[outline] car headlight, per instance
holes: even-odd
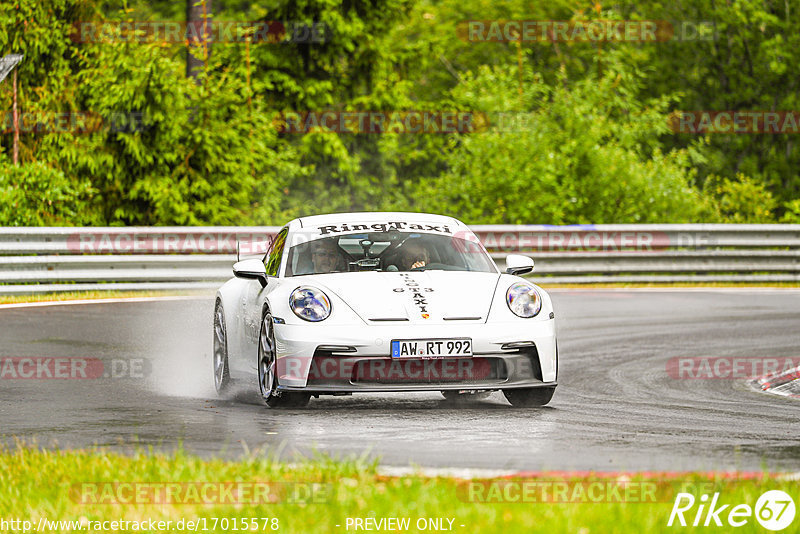
[[[542,300],[541,296],[535,287],[527,283],[522,282],[513,284],[508,290],[506,297],[508,308],[516,315],[523,318],[530,318],[535,316],[540,312],[542,305]]]
[[[307,286],[297,288],[292,293],[289,300],[290,309],[300,318],[312,322],[318,322],[327,318],[331,312],[331,304],[329,299],[321,290]]]

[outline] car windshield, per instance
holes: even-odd
[[[494,264],[482,247],[474,241],[449,235],[406,232],[391,230],[382,232],[356,233],[317,239],[297,244],[290,248],[286,276],[347,272],[374,271],[398,272],[432,270],[496,272]]]

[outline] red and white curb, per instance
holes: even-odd
[[[762,376],[752,381],[751,385],[756,389],[763,392],[794,398],[800,398],[800,366],[794,368]]]

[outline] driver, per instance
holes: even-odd
[[[425,267],[430,261],[429,253],[426,247],[416,240],[403,245],[400,250],[399,257],[399,262],[402,270],[408,270]]]
[[[312,242],[311,247],[312,261],[315,274],[327,273],[344,270],[344,263],[337,244],[332,239],[323,239]]]

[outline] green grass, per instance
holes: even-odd
[[[348,518],[410,517],[412,533],[418,518],[453,518],[453,532],[476,533],[570,532],[575,533],[686,532],[709,531],[702,527],[666,527],[678,483],[707,484],[706,491],[721,491],[721,502],[754,506],[759,495],[767,490],[784,489],[800,502],[797,483],[769,477],[740,481],[700,474],[656,475],[636,475],[630,480],[657,485],[655,502],[560,502],[478,503],[469,501],[469,482],[451,478],[415,476],[391,477],[381,475],[376,464],[358,460],[335,461],[322,456],[288,465],[254,454],[237,461],[204,460],[181,451],[169,455],[142,452],[127,456],[100,450],[64,452],[43,451],[20,446],[0,451],[0,519],[55,520],[103,521],[108,520],[192,520],[205,518],[207,531],[226,531],[218,521],[216,530],[212,530],[214,518],[228,518],[228,532],[233,531],[232,518],[259,518],[258,531],[263,532],[260,518],[278,518],[279,532],[304,533],[356,532],[346,528]],[[139,483],[153,489],[166,482],[183,483],[182,490],[203,483],[240,482],[245,487],[254,482],[267,483],[278,502],[230,504],[151,504],[145,501],[133,504],[96,504],[93,500],[128,495],[113,483]],[[616,484],[619,479],[583,475],[571,479],[572,487],[593,481]],[[737,532],[766,532],[752,518]],[[564,474],[525,481],[563,481]],[[294,502],[286,502],[292,490],[304,495]],[[711,530],[721,532],[730,531],[728,526]],[[190,493],[183,493],[178,498],[184,501]],[[100,488],[113,489],[105,495]]]
[[[196,295],[205,296],[213,296],[213,292],[196,290],[176,291],[133,291],[103,290],[101,291],[78,291],[23,295],[12,295],[0,296],[0,304],[8,304],[38,302],[47,302],[77,300],[86,300],[116,298],[134,298],[151,297],[174,296],[192,296]]]

